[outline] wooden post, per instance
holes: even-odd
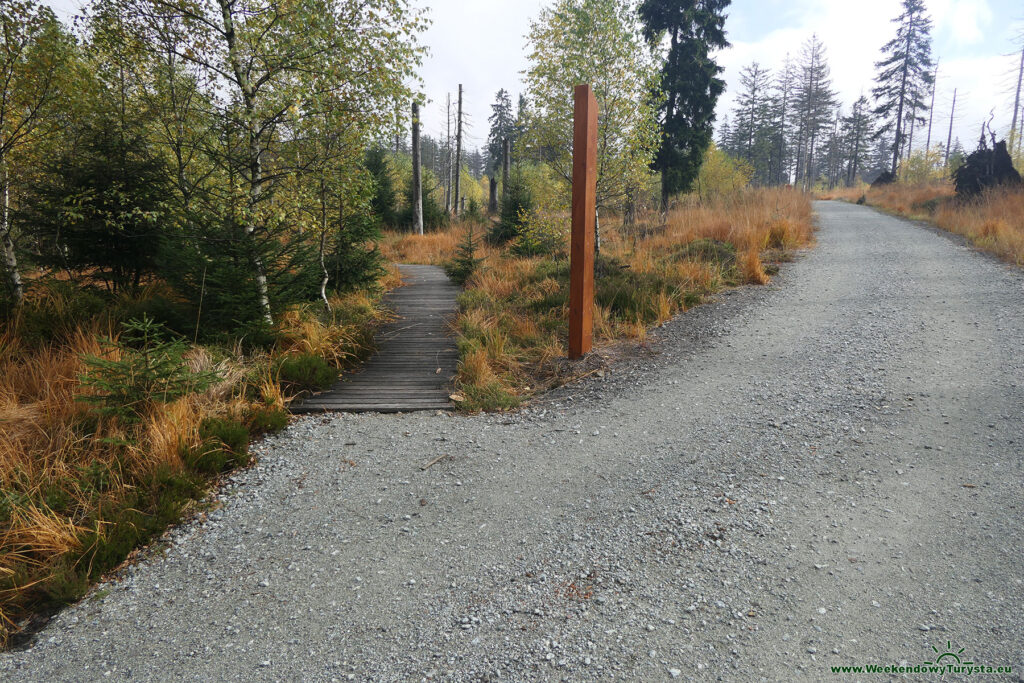
[[[570,256],[570,304],[569,359],[578,359],[590,351],[592,347],[592,338],[594,287],[594,263],[597,174],[596,170],[598,109],[595,97],[589,85],[579,85],[575,87],[574,118],[571,251]]]
[[[422,187],[421,164],[420,135],[419,104],[413,100],[412,107],[412,121],[411,125],[412,131],[411,149],[412,157],[412,178],[413,194],[412,199],[413,221],[413,233],[420,235],[424,234],[422,203]]]

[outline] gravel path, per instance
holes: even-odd
[[[950,646],[976,664],[1011,665],[1015,673],[990,679],[1024,681],[1024,466],[1024,275],[968,248],[954,237],[852,205],[826,202],[817,206],[822,227],[817,248],[787,266],[771,286],[733,291],[659,329],[651,350],[599,377],[561,390],[519,414],[470,417],[432,414],[310,416],[258,446],[260,465],[237,476],[224,492],[222,508],[171,533],[167,548],[54,620],[28,651],[0,655],[0,679],[7,681],[114,680],[361,680],[824,680],[833,665],[918,665]]]

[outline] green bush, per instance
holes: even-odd
[[[305,391],[312,392],[326,390],[338,379],[338,371],[330,366],[323,358],[314,354],[297,354],[283,357],[276,362],[275,369],[280,384],[287,394],[294,395]]]
[[[98,393],[78,396],[80,400],[96,405],[102,414],[116,416],[129,421],[137,421],[151,404],[171,401],[190,393],[204,391],[219,379],[213,371],[191,372],[183,357],[187,347],[181,340],[164,340],[162,326],[147,317],[140,320],[132,320],[122,324],[123,330],[118,342],[104,337],[100,341],[106,351],[119,350],[120,360],[112,360],[87,354],[82,360],[89,370],[80,378],[82,386],[91,388]]]
[[[247,455],[250,435],[248,428],[238,421],[215,418],[207,418],[200,424],[200,437],[205,440],[215,439],[234,455]]]
[[[79,330],[83,322],[92,320],[101,315],[109,307],[109,297],[93,287],[78,286],[70,282],[52,280],[33,283],[34,295],[28,298],[18,311],[17,333],[21,341],[29,347],[35,347],[55,341],[63,341]]]
[[[519,233],[511,248],[511,252],[516,255],[525,257],[551,255],[565,250],[566,240],[566,232],[556,217],[548,213],[534,211],[526,215],[520,215]]]
[[[469,278],[476,272],[483,259],[476,257],[477,244],[474,238],[474,232],[471,225],[465,237],[460,244],[455,258],[445,264],[445,270],[449,277],[459,285],[464,285]]]
[[[174,300],[163,294],[158,294],[139,298],[123,298],[117,305],[113,312],[115,320],[140,320],[144,318],[150,319],[176,334],[183,335],[191,338],[195,332],[196,322],[196,311],[186,304]]]
[[[196,472],[206,474],[217,474],[239,466],[247,465],[250,461],[248,450],[250,435],[248,428],[237,421],[217,418],[207,418],[200,424],[200,436],[203,442],[196,447],[187,448],[182,451],[182,456],[189,468]]]
[[[289,416],[287,412],[283,410],[272,408],[257,409],[247,416],[247,424],[251,433],[257,434],[278,432],[287,427],[289,420]]]
[[[534,210],[534,202],[532,194],[520,168],[517,168],[510,176],[508,186],[504,190],[499,209],[499,222],[493,225],[487,236],[487,241],[493,244],[503,244],[517,237],[523,222]]]
[[[649,324],[658,319],[658,298],[663,294],[676,299],[682,294],[673,290],[672,284],[656,273],[638,273],[622,267],[620,263],[610,257],[600,256],[595,268],[603,274],[595,279],[595,301],[608,309],[613,319],[631,322],[638,320]]]
[[[737,259],[735,246],[729,243],[709,238],[700,238],[675,248],[674,253],[677,258],[683,260],[699,261],[717,264],[723,272],[734,268]]]

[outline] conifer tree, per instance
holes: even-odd
[[[798,70],[798,79],[794,94],[794,105],[798,121],[797,131],[796,182],[809,191],[818,177],[816,153],[819,141],[834,122],[836,100],[823,43],[814,35],[803,45]]]
[[[515,137],[515,118],[513,114],[511,99],[508,92],[504,89],[499,89],[495,97],[495,101],[491,106],[492,113],[488,118],[490,129],[487,146],[489,159],[488,170],[493,174],[495,170],[499,168],[502,162],[503,146],[503,140],[507,138],[511,139]]]
[[[931,49],[931,18],[926,14],[923,0],[902,0],[902,12],[893,21],[897,26],[896,35],[882,47],[883,58],[875,64],[878,71],[875,78],[876,86],[871,92],[876,102],[875,112],[881,123],[878,135],[892,138],[890,173],[895,176],[912,117],[916,117],[916,112],[927,110],[926,98],[933,80]]]
[[[652,166],[661,173],[661,194],[662,210],[666,210],[669,196],[690,189],[698,173],[706,150],[711,142],[716,103],[724,88],[724,82],[720,77],[722,69],[710,56],[711,51],[729,47],[724,28],[725,12],[731,0],[643,0],[639,9],[646,36],[650,42],[659,44],[667,37],[669,48],[661,72],[661,86],[665,97],[657,115],[662,128],[661,144]]]

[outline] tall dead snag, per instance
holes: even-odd
[[[948,169],[951,141],[952,143],[952,135],[954,119],[956,107],[957,94],[957,90],[955,87],[954,91],[948,131],[947,142],[944,154],[944,160],[943,167]]]
[[[1016,142],[1015,146],[1019,154],[1021,147],[1021,137],[1024,137],[1024,126],[1022,126],[1022,132],[1018,132],[1017,126],[1018,116],[1021,111],[1021,98],[1022,86],[1024,86],[1024,47],[1022,47],[1021,54],[1021,58],[1015,95],[1010,137],[1011,143]]]
[[[412,150],[412,198],[413,232],[419,235],[424,234],[422,199],[422,186],[419,107],[418,102],[412,101],[412,138],[411,142]]]
[[[939,61],[937,58],[932,83],[931,102],[929,110],[929,115],[928,130],[925,149],[926,153],[930,152],[930,147],[932,135],[932,129],[934,117],[934,111],[937,86],[937,81],[939,69]]]
[[[463,119],[462,120],[463,104],[463,85],[459,84],[458,96],[457,115],[456,149],[455,153],[454,170],[454,192],[453,211],[456,216],[460,213],[461,170],[461,163]]]
[[[504,138],[503,141],[502,174],[502,197],[507,196],[509,180],[510,180],[511,160],[511,143],[509,138]]]
[[[445,165],[445,210],[446,214],[450,214],[451,210],[452,192],[452,157],[451,134],[451,101],[450,94],[446,94],[446,120]]]

